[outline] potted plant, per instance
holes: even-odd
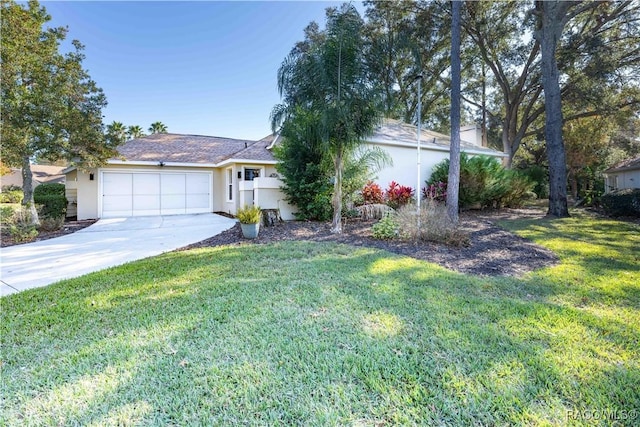
[[[244,237],[250,239],[255,239],[258,235],[261,219],[261,210],[259,206],[248,206],[246,205],[242,208],[238,209],[236,216],[240,222],[242,231]]]

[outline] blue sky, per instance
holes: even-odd
[[[169,132],[219,136],[243,139],[258,139],[270,134],[269,113],[280,100],[277,90],[277,70],[295,42],[303,39],[303,29],[313,20],[324,26],[324,12],[327,6],[339,6],[342,2],[299,1],[293,2],[278,1],[116,2],[41,1],[51,16],[50,26],[65,26],[69,27],[68,40],[76,39],[85,45],[84,67],[106,94],[109,104],[103,111],[105,125],[117,120],[127,125],[140,125],[146,130],[153,121],[160,121],[167,125]],[[355,4],[363,14],[362,4]]]

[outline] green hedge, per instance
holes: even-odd
[[[65,194],[65,188],[64,184],[53,183],[49,184],[42,184],[34,189],[34,202],[38,205],[42,205],[41,215],[46,218],[54,218],[65,217],[68,203]]]
[[[613,216],[631,216],[640,217],[640,189],[627,189],[623,190],[619,190],[608,193],[602,196],[602,205],[607,214]]]
[[[54,195],[65,196],[65,185],[58,183],[46,183],[35,187],[34,192],[34,196],[47,195]]]

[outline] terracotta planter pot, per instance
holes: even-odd
[[[248,239],[253,239],[257,238],[259,232],[260,224],[261,223],[247,224],[246,224],[240,223],[242,231],[244,237]]]

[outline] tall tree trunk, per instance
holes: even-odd
[[[481,127],[482,137],[482,147],[488,147],[487,124],[487,106],[486,83],[486,65],[484,61],[482,61],[482,96],[481,102],[482,104],[482,123]]]
[[[452,27],[451,50],[451,131],[450,160],[447,191],[447,214],[456,225],[459,221],[458,211],[459,207],[460,160],[460,120],[461,113],[460,109],[461,69],[460,47],[461,43],[461,11],[462,1],[453,0],[452,5]]]
[[[334,157],[335,179],[332,203],[333,207],[333,219],[331,232],[335,234],[342,234],[342,193],[343,153],[341,149],[338,149]]]
[[[512,146],[511,141],[509,137],[509,132],[506,120],[503,125],[502,137],[503,147],[503,151],[507,156],[503,162],[506,169],[511,169],[513,160],[514,154],[512,150]]]
[[[570,6],[570,1],[536,1],[536,9],[539,19],[539,25],[535,35],[541,46],[542,79],[545,98],[545,136],[549,166],[549,204],[548,215],[558,217],[569,217],[567,198],[567,173],[565,149],[562,134],[563,115],[562,117],[561,92],[559,82],[559,74],[556,57],[556,48],[565,24],[565,17]]]
[[[25,209],[27,209],[29,213],[29,222],[36,226],[40,224],[34,200],[32,172],[30,166],[30,157],[27,155],[22,158],[22,167],[23,193],[24,195],[22,203]]]

